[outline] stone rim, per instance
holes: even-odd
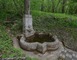
[[[20,47],[25,50],[30,51],[36,51],[37,50],[39,52],[44,53],[49,50],[50,51],[51,51],[55,50],[59,48],[59,41],[56,36],[53,36],[55,40],[54,42],[43,42],[45,43],[34,42],[30,43],[25,41],[25,37],[23,35],[20,40]],[[40,50],[40,48],[41,48],[41,49]]]

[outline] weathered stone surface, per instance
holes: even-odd
[[[55,42],[51,42],[47,43],[47,50],[55,50],[59,48],[59,41],[57,37],[58,36],[53,36],[53,37],[55,40]]]
[[[39,52],[44,54],[45,52],[49,50],[50,51],[55,50],[59,48],[59,41],[56,37],[54,42],[46,42],[42,43],[36,42],[26,42],[28,41],[24,38],[26,37],[22,37],[20,40],[20,44],[21,48],[22,48],[29,51],[36,51],[37,50]]]
[[[37,43],[27,43],[25,47],[27,49],[25,50],[33,51],[31,50],[36,50],[37,47]]]
[[[37,46],[37,51],[42,52],[40,53],[45,53],[47,49],[46,44],[47,43],[40,44],[42,43],[38,43]]]
[[[36,50],[37,46],[37,42],[35,43],[31,43],[25,42],[25,40],[23,36],[20,41],[20,45],[23,49],[31,51],[34,50]]]
[[[28,37],[34,34],[34,32],[32,22],[32,16],[30,15],[25,15],[25,17],[23,19],[23,24],[24,22],[23,29],[26,37]]]
[[[52,43],[47,43],[47,50],[52,50],[50,51],[55,50],[59,48],[59,41],[56,41]]]
[[[64,50],[64,49],[61,42],[60,43],[59,49],[58,49],[54,51],[47,51],[46,53],[42,54],[41,53],[35,54],[34,52],[26,51],[25,50],[25,54],[26,54],[31,57],[33,58],[37,58],[37,60],[58,60],[58,59],[60,55],[62,50]]]

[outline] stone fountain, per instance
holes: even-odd
[[[39,60],[57,60],[60,54],[63,49],[62,44],[58,39],[57,36],[54,36],[50,33],[42,33],[44,32],[41,33],[35,32],[33,28],[32,21],[32,15],[30,13],[30,0],[25,0],[25,15],[23,19],[23,34],[21,38],[19,44],[20,42],[20,47],[25,50],[27,55],[31,57],[35,57]]]

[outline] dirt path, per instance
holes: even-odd
[[[16,48],[20,48],[18,41],[18,39],[14,37],[12,38],[13,42],[13,46]]]

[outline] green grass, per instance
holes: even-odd
[[[50,13],[38,11],[32,11],[33,19],[34,28],[37,28],[37,25],[40,29],[42,26],[42,29],[48,29],[56,27],[62,27],[65,28],[63,27],[72,28],[76,28],[77,26],[77,17],[72,15],[63,14],[57,13]]]
[[[12,58],[13,57],[22,56],[21,50],[19,49],[15,49],[12,44],[13,44],[12,41],[12,40],[9,36],[4,26],[0,26],[0,53],[2,56],[0,57],[4,58],[8,57]]]
[[[32,14],[38,16],[36,15],[40,16],[38,15],[43,16],[45,16],[50,15],[51,17],[51,15],[55,17],[56,18],[70,18],[74,20],[77,20],[77,16],[65,14],[66,13],[62,14],[64,13],[51,13],[39,11],[32,10]]]
[[[10,58],[17,57],[17,58],[25,56],[22,52],[22,50],[20,49],[16,49],[13,47],[13,43],[11,38],[9,36],[5,28],[5,26],[0,26],[0,58]],[[37,58],[35,58],[27,57],[26,60],[37,60]]]

